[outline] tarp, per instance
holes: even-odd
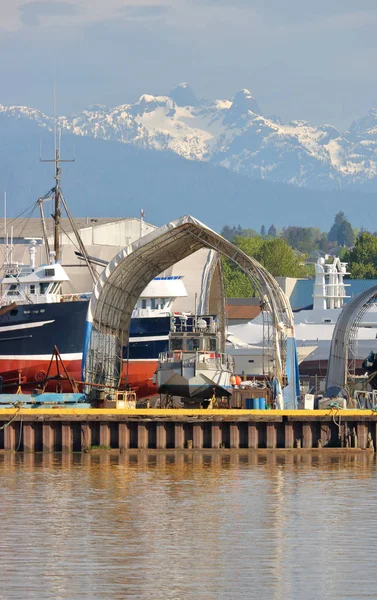
[[[334,329],[331,345],[327,374],[326,385],[326,389],[335,386],[343,388],[347,385],[347,366],[349,358],[349,347],[352,328],[360,321],[367,310],[369,305],[377,300],[377,286],[373,286],[362,293],[346,305],[342,310]]]
[[[93,325],[97,331],[118,336],[123,345],[127,345],[132,311],[142,291],[150,281],[172,265],[204,247],[211,248],[233,260],[249,277],[254,287],[269,308],[276,331],[275,353],[276,375],[282,382],[283,372],[281,344],[286,336],[290,337],[294,336],[293,316],[288,299],[272,276],[262,265],[193,217],[187,215],[158,228],[120,251],[105,268],[96,284],[89,306],[87,320],[87,335],[89,336]],[[203,283],[209,282],[210,269],[203,274]],[[85,351],[87,354],[89,343],[86,339]]]

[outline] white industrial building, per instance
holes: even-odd
[[[102,218],[85,217],[73,219],[88,255],[108,262],[122,249],[155,229],[155,226],[138,218]],[[217,257],[214,251],[203,249],[176,264],[163,274],[164,276],[182,275],[188,295],[176,300],[174,311],[193,311],[195,306],[206,308],[200,300],[205,292],[206,283],[216,267]],[[46,247],[43,241],[43,233],[41,220],[37,218],[19,218],[14,220],[8,219],[6,226],[8,241],[7,245],[5,233],[0,238],[2,253],[2,263],[6,259],[25,264],[29,264],[29,250],[32,239],[37,241],[36,263],[41,264],[48,262]],[[61,232],[60,239],[62,255],[62,264],[70,278],[70,282],[63,291],[67,293],[75,293],[90,292],[94,286],[85,262],[74,253],[80,251],[76,237],[68,218],[61,218]],[[46,226],[50,248],[54,246],[54,224],[52,219],[46,219]],[[215,297],[223,294],[218,276],[213,277],[210,294]],[[99,275],[104,267],[94,266]],[[1,230],[5,232],[4,220],[0,224]]]

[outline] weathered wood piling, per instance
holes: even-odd
[[[95,449],[112,449],[122,451],[133,449],[235,449],[285,449],[346,448],[373,449],[377,447],[377,413],[367,410],[288,411],[215,410],[177,410],[171,409],[119,410],[97,409],[59,409],[0,409],[0,450],[7,451],[42,452],[83,452]]]

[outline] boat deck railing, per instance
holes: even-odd
[[[167,352],[159,353],[159,361],[160,365],[177,363],[182,364],[182,367],[194,367],[202,369],[216,369],[225,368],[230,370],[234,370],[234,363],[233,358],[229,355],[224,353],[204,351],[189,352],[175,351],[171,351]]]
[[[354,398],[356,402],[356,407],[360,409],[364,409],[377,410],[377,390],[368,391],[364,390],[355,390],[354,394]]]

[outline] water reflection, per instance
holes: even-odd
[[[372,551],[377,531],[377,495],[375,457],[369,453],[342,454],[278,452],[220,451],[167,452],[131,451],[123,454],[1,454],[0,461],[3,534],[0,539],[0,558],[2,566],[0,597],[8,600],[23,598],[91,599],[150,598],[177,599],[280,598],[360,598],[361,586],[364,598],[374,598],[377,581],[376,564]]]

